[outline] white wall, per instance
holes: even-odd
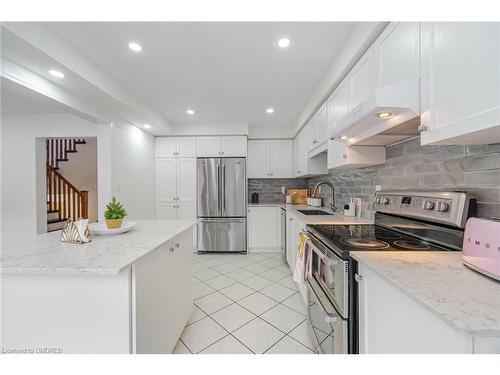
[[[2,241],[7,241],[18,238],[32,235],[37,233],[37,211],[39,211],[37,201],[37,187],[41,187],[37,183],[37,169],[36,142],[37,138],[54,137],[97,137],[96,124],[74,116],[65,114],[47,114],[45,115],[14,115],[1,117],[2,136],[1,161],[1,188]],[[44,220],[42,215],[38,220]]]
[[[133,219],[155,219],[155,196],[154,137],[148,133],[143,131],[138,128],[127,123],[116,121],[112,127],[112,158],[111,162],[112,168],[112,195],[123,203],[128,213],[128,218]]]
[[[0,117],[1,135],[1,222],[2,242],[14,240],[41,232],[46,220],[46,205],[37,201],[37,197],[44,196],[37,187],[45,189],[42,164],[37,158],[36,148],[40,143],[40,138],[53,137],[68,137],[97,138],[98,178],[98,211],[101,218],[106,203],[114,196],[123,202],[129,214],[129,218],[154,218],[154,137],[132,125],[118,121],[114,125],[98,124],[68,114],[40,114],[36,115],[9,115]]]

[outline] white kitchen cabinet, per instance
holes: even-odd
[[[199,136],[197,139],[197,155],[200,157],[245,157],[247,154],[247,136]]]
[[[172,202],[176,200],[177,194],[177,158],[156,158],[156,202]]]
[[[248,178],[270,178],[270,149],[269,140],[248,140],[248,153],[247,170]]]
[[[250,252],[280,252],[280,247],[279,227],[280,225],[280,208],[275,206],[253,206],[248,208],[247,222],[248,228],[248,247]]]
[[[196,157],[196,137],[155,137],[155,143],[156,157]]]
[[[247,165],[249,178],[289,178],[293,177],[292,172],[293,144],[292,140],[248,140],[248,161]]]
[[[221,142],[222,148],[222,156],[227,157],[243,157],[247,156],[247,136],[222,136]]]
[[[309,128],[306,126],[296,137],[293,144],[293,154],[294,164],[293,177],[303,177],[316,175],[327,174],[327,156],[325,152],[310,157],[309,152]]]
[[[309,145],[308,150],[314,154],[316,154],[315,150],[322,151],[320,146],[325,144],[327,140],[327,124],[328,126],[327,117],[327,113],[326,106],[324,103],[318,110],[312,118],[309,123]]]
[[[350,100],[349,98],[348,109],[356,111],[363,102],[373,94],[375,85],[374,82],[374,51],[371,47],[360,59],[349,73],[346,79],[349,86]]]
[[[192,264],[192,231],[186,231],[139,260],[132,268],[132,285],[135,310],[134,317],[134,327],[136,332],[133,353],[170,353],[176,344],[192,311],[193,302],[192,275],[193,271]]]
[[[196,207],[195,203],[164,203],[156,202],[156,219],[163,220],[196,220]]]
[[[289,267],[293,270],[293,260],[295,249],[295,243],[293,235],[294,227],[294,216],[287,212],[286,216],[286,260]]]
[[[373,44],[375,60],[375,83],[376,89],[378,89],[402,82],[416,80],[420,79],[420,24],[417,22],[391,22]]]
[[[386,159],[386,151],[384,146],[347,146],[343,141],[329,140],[328,147],[328,169],[342,168],[351,167],[349,168],[363,167],[380,164],[384,164]]]
[[[421,80],[421,100],[422,110],[421,121],[422,127],[421,144],[487,144],[500,142],[500,22],[475,23],[471,22],[434,22],[421,24]]]
[[[456,329],[439,318],[371,269],[360,262],[358,266],[358,274],[357,278],[359,305],[359,354],[404,354],[485,353],[498,353],[499,343],[498,338],[473,336],[468,333]]]
[[[156,158],[156,202],[195,202],[196,192],[196,158]]]
[[[328,128],[327,133],[330,134],[333,127],[335,127],[340,120],[349,113],[351,107],[350,104],[350,87],[346,79],[344,79],[330,96],[326,103],[327,109]]]

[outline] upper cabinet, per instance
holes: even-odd
[[[309,156],[310,135],[309,126],[306,126],[296,137],[293,144],[294,164],[293,177],[304,177],[314,175],[327,174],[327,168],[326,151],[313,156]]]
[[[328,169],[345,168],[347,167],[352,168],[358,168],[385,163],[386,159],[386,151],[384,146],[347,146],[344,142],[333,140],[328,140]]]
[[[347,80],[349,87],[350,99],[347,106],[348,110],[357,110],[357,107],[370,96],[372,95],[375,87],[374,78],[374,57],[373,48],[370,48],[361,58],[349,73]]]
[[[328,126],[327,130],[328,134],[337,126],[341,119],[342,119],[349,113],[350,109],[350,87],[347,80],[344,80],[335,90],[328,99],[326,104],[327,108],[327,116]]]
[[[374,80],[375,88],[378,89],[402,82],[416,80],[420,78],[420,34],[418,22],[395,22],[388,25],[387,27],[377,39],[373,45],[374,67],[375,71]]]
[[[289,178],[293,177],[292,168],[292,148],[293,150],[292,140],[248,140],[248,161],[247,165],[249,178]]]
[[[421,34],[422,67],[421,76],[421,102],[422,106],[421,127],[421,144],[480,144],[500,142],[500,23],[487,22],[481,23],[451,23],[421,23]]]
[[[155,150],[156,157],[196,157],[196,137],[156,137],[155,140],[156,145]]]
[[[199,136],[197,139],[197,155],[200,157],[243,157],[247,155],[247,136]]]
[[[309,131],[309,143],[308,150],[312,152],[312,156],[316,154],[323,151],[326,149],[327,135],[327,111],[326,106],[327,105],[323,104],[311,119],[308,125]]]

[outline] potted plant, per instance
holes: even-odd
[[[117,201],[115,197],[113,197],[111,202],[107,204],[106,209],[104,213],[104,217],[106,222],[107,229],[116,229],[121,227],[123,219],[127,214],[127,213],[121,203]]]

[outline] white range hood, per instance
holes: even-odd
[[[420,80],[410,80],[387,86],[377,90],[365,101],[353,109],[335,125],[331,127],[328,136],[332,139],[342,139],[349,145],[389,145],[420,134],[417,129],[420,123]],[[385,118],[378,117],[386,115]]]

